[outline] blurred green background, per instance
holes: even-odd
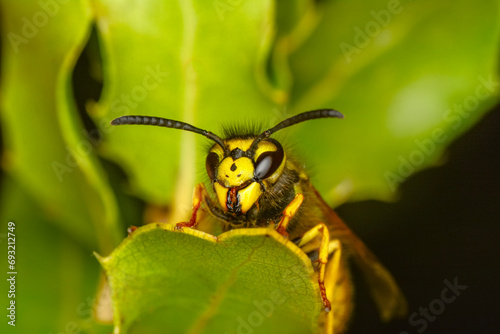
[[[178,221],[189,213],[193,186],[204,179],[204,157],[207,140],[191,133],[149,127],[111,128],[108,121],[124,114],[154,115],[181,120],[218,133],[222,124],[261,122],[265,128],[302,111],[328,107],[340,110],[346,119],[313,121],[282,132],[276,137],[290,145],[303,160],[315,184],[327,200],[393,272],[409,299],[411,314],[440,296],[444,279],[457,279],[470,287],[434,321],[428,321],[426,332],[487,332],[494,326],[490,291],[500,275],[494,264],[493,236],[498,235],[498,134],[500,5],[498,1],[242,1],[66,1],[58,0],[26,1],[1,0],[1,36],[0,129],[1,133],[0,234],[2,249],[6,249],[7,221],[16,222],[18,324],[14,331],[25,333],[109,333],[112,327],[94,323],[95,297],[100,281],[100,267],[92,252],[108,255],[126,235],[126,227],[159,220]],[[382,326],[365,290],[360,285],[351,333],[415,331],[420,328],[405,321]],[[7,305],[5,280],[1,305]],[[13,329],[3,322],[1,332]]]

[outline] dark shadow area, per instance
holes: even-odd
[[[96,126],[88,114],[86,105],[91,101],[99,101],[103,87],[102,59],[98,40],[97,31],[94,25],[88,41],[78,59],[72,74],[73,95],[79,115],[87,132],[92,138],[93,142],[98,144],[102,139],[99,135]]]
[[[455,333],[497,333],[499,326],[498,310],[500,271],[499,267],[500,207],[500,153],[500,110],[498,106],[476,126],[449,147],[447,152],[448,160],[444,165],[426,170],[411,177],[401,186],[401,199],[395,203],[367,201],[343,205],[337,211],[393,273],[409,301],[409,314],[413,316],[412,323],[407,319],[384,325],[380,323],[374,304],[362,282],[357,282],[356,311],[349,333]],[[454,294],[447,286],[446,280],[459,291]]]
[[[82,130],[89,141],[99,152],[99,147],[104,139],[104,135],[93,121],[88,112],[87,104],[99,101],[105,84],[104,79],[102,54],[100,46],[100,37],[95,26],[93,26],[89,38],[76,63],[72,76],[73,93],[78,113],[84,127]],[[134,225],[138,225],[143,221],[142,213],[145,207],[144,202],[131,194],[128,188],[127,176],[121,167],[115,163],[104,158],[98,155],[103,168],[106,172],[109,182],[114,192],[120,213],[120,223],[125,231],[128,226]]]

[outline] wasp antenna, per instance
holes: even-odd
[[[259,142],[266,138],[270,137],[270,135],[280,130],[304,121],[321,118],[344,118],[343,114],[336,110],[330,109],[321,109],[317,110],[314,110],[301,113],[284,120],[273,127],[265,131],[255,138],[249,150],[249,151],[252,156]]]
[[[119,117],[111,121],[111,125],[150,125],[171,128],[194,132],[195,133],[200,134],[212,140],[218,144],[224,149],[226,148],[222,139],[210,131],[204,130],[183,122],[164,118],[147,116],[131,115]]]

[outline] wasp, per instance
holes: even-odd
[[[197,224],[197,211],[203,206],[221,225],[223,231],[239,228],[271,227],[297,245],[317,264],[317,278],[324,310],[330,314],[326,321],[332,322],[327,327],[334,328],[337,333],[343,331],[352,311],[352,298],[353,290],[349,272],[346,266],[347,258],[352,257],[363,273],[370,288],[382,319],[386,321],[406,313],[406,301],[392,276],[376,257],[325,202],[310,181],[302,163],[297,159],[275,139],[270,137],[276,132],[304,121],[328,118],[345,118],[340,112],[332,109],[321,109],[301,113],[284,120],[273,127],[261,132],[229,130],[223,139],[211,132],[180,121],[151,116],[123,116],[112,120],[111,125],[123,125],[130,124],[159,126],[193,132],[204,136],[214,142],[206,155],[206,170],[210,183],[210,194],[203,183],[197,185],[194,192],[192,213],[189,222],[177,223],[176,228],[194,228]]]

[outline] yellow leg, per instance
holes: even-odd
[[[305,233],[302,237],[298,246],[301,247],[315,239],[319,236],[321,236],[319,247],[319,255],[318,259],[319,267],[318,282],[322,300],[326,313],[331,310],[331,305],[328,299],[324,283],[326,266],[330,252],[329,241],[329,232],[327,227],[322,222]],[[287,236],[288,234],[286,230],[290,221],[299,209],[304,199],[303,194],[298,193],[285,209],[283,213],[283,216],[277,226],[276,230],[282,235]]]
[[[340,240],[336,239],[329,242],[328,247],[329,254],[333,253],[330,264],[329,273],[330,273],[329,278],[329,282],[336,287],[339,275],[339,269],[341,258],[341,245]],[[327,316],[325,330],[325,334],[335,334],[335,325],[334,327],[335,321],[334,317],[336,312],[331,312]],[[332,293],[333,298],[334,293]],[[332,292],[332,290],[329,291]]]
[[[295,197],[288,205],[285,209],[283,213],[283,216],[278,224],[276,229],[278,233],[279,233],[285,236],[288,236],[288,232],[286,230],[289,223],[291,219],[296,213],[299,209],[304,199],[304,198],[303,194],[299,193],[298,192]]]
[[[184,222],[176,224],[175,229],[179,230],[183,227],[187,227],[192,228],[196,226],[197,224],[197,219],[196,221],[198,209],[201,207],[201,202],[202,204],[203,197],[206,192],[205,188],[203,183],[198,183],[200,184],[197,184],[194,190],[193,197],[193,205],[192,214],[189,222]]]
[[[320,290],[321,296],[325,311],[328,312],[331,310],[331,305],[326,293],[325,283],[325,274],[326,266],[330,252],[328,251],[331,249],[329,239],[329,232],[327,227],[322,223],[320,223],[305,233],[301,239],[298,245],[299,247],[303,247],[303,246],[319,237],[320,237],[318,262],[319,264],[318,282]],[[340,260],[340,255],[334,248],[335,253],[333,257],[334,264]]]

